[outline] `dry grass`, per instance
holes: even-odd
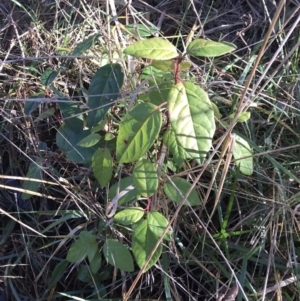
[[[89,169],[69,161],[56,146],[55,136],[61,122],[55,113],[37,122],[36,117],[55,107],[58,100],[53,90],[41,84],[41,75],[48,67],[60,72],[53,85],[70,100],[86,103],[86,91],[96,70],[109,60],[119,62],[124,68],[127,80],[120,100],[125,100],[140,88],[139,63],[122,57],[122,50],[135,39],[120,26],[135,23],[158,27],[157,35],[167,37],[182,50],[185,46],[186,39],[194,29],[193,36],[232,42],[239,46],[234,55],[214,60],[194,60],[192,70],[187,76],[205,88],[224,117],[229,115],[245,89],[246,81],[280,1],[228,1],[147,1],[137,0],[127,5],[121,1],[66,1],[5,0],[0,5],[0,179],[0,299],[6,300],[75,300],[110,299],[118,300],[127,291],[138,273],[120,273],[104,262],[98,276],[90,275],[85,263],[70,265],[55,286],[49,285],[55,265],[65,259],[71,243],[82,229],[95,230],[104,219],[106,191],[99,188]],[[235,128],[247,138],[254,150],[255,172],[250,178],[238,175],[231,164],[228,169],[216,213],[210,218],[222,175],[223,164],[212,182],[217,154],[197,185],[198,192],[207,203],[199,208],[182,210],[173,226],[176,240],[164,246],[165,253],[157,265],[142,276],[131,297],[137,300],[207,300],[230,301],[218,297],[238,280],[246,294],[239,293],[236,300],[298,300],[300,291],[298,278],[299,234],[299,98],[300,94],[299,65],[299,1],[291,0],[284,6],[250,86],[246,92],[257,106],[252,108],[250,121]],[[43,180],[38,194],[23,203],[20,192],[2,188],[7,185],[21,190],[30,162],[39,162],[43,167]],[[72,57],[71,52],[82,40],[96,33],[102,34],[96,44],[80,57]],[[177,173],[193,182],[201,171],[200,167],[187,164]],[[37,93],[41,104],[29,117],[24,115],[24,102]],[[117,104],[111,114],[114,118],[109,129],[116,131],[123,108]],[[161,200],[159,209],[168,219],[172,218],[176,208]],[[116,227],[107,227],[105,234],[126,240]],[[122,168],[122,176],[131,174],[132,166]],[[226,214],[228,223],[223,238],[221,231]],[[220,127],[217,135],[222,136],[225,130]],[[101,283],[95,290],[93,285]]]

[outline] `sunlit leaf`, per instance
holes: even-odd
[[[152,232],[150,226],[149,228],[148,220],[142,220],[134,229],[132,240],[132,250],[137,263],[140,268],[142,268],[146,261],[148,257],[151,253],[159,238],[158,238],[156,234]],[[160,257],[162,252],[162,244],[160,244],[151,259],[145,270],[146,271],[152,267],[156,263]]]
[[[238,117],[237,120],[237,122],[244,122],[250,119],[251,115],[251,113],[249,112],[241,112]],[[235,115],[235,113],[233,113],[229,116],[229,119],[232,119],[230,120],[234,119]]]
[[[93,146],[98,143],[101,137],[100,135],[95,133],[92,133],[90,134],[81,140],[78,144],[79,146],[84,147],[89,147]]]
[[[170,120],[173,129],[176,136],[177,140],[189,155],[200,163],[202,163],[206,156],[212,144],[212,140],[215,130],[214,114],[212,106],[207,94],[207,93],[198,86],[187,81],[185,84],[181,83],[176,84],[171,90],[168,97],[168,105]]]
[[[124,50],[124,53],[131,56],[151,59],[160,60],[166,60],[174,58],[178,56],[177,50],[175,46],[173,44],[166,40],[161,38],[155,37],[157,38],[153,38],[140,41],[136,42],[129,46]]]
[[[233,51],[237,48],[236,47],[235,45],[227,42],[218,42],[201,39],[196,39],[190,43],[187,48],[187,53],[190,55],[197,56],[210,57],[214,57],[219,56]]]
[[[130,24],[123,27],[127,28],[126,29],[134,35],[136,36],[137,34],[141,37],[147,37],[151,36],[158,31],[158,28],[152,25],[153,26],[146,26],[142,24]]]
[[[237,135],[236,134],[235,145],[233,151],[233,156],[236,162],[236,163],[240,170],[242,174],[250,176],[253,172],[253,163],[252,150],[248,142],[241,137]]]
[[[161,213],[153,211],[152,211],[147,214],[147,220],[149,228],[158,238],[160,238],[167,227],[168,223],[168,221]],[[163,238],[169,241],[171,240],[171,231],[168,230]]]
[[[116,152],[117,160],[121,163],[129,163],[137,160],[145,154],[153,144],[158,135],[161,128],[162,120],[161,114],[159,108],[151,104],[147,103],[140,103],[125,115],[120,124],[119,130],[119,134],[117,138],[117,148]]]
[[[148,197],[154,194],[157,189],[158,185],[158,178],[156,169],[155,164],[143,158],[137,162],[133,170],[133,178],[135,186],[137,190],[141,195],[141,196]]]
[[[137,222],[143,217],[144,213],[144,212],[143,208],[137,207],[131,207],[133,208],[129,208],[119,211],[114,217],[114,221],[119,224],[126,225],[131,225]]]

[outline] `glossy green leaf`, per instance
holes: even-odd
[[[107,240],[103,248],[103,253],[108,263],[109,263],[115,267],[123,271],[131,272],[134,270],[134,266],[132,257],[128,249],[122,244],[116,240],[111,239],[107,239]]]
[[[124,74],[120,65],[118,64],[108,64],[98,69],[98,71],[94,75],[91,82],[88,92],[88,105],[89,109],[87,121],[87,127],[91,128],[91,127],[95,126],[98,122],[102,120],[110,108],[114,103],[118,96],[122,87],[124,79]]]
[[[170,180],[166,181],[163,187],[165,193],[169,199],[177,203],[178,204],[180,204],[192,185],[192,184],[181,178],[172,178],[172,183]],[[193,189],[187,199],[184,205],[196,206],[201,204],[202,203],[196,190],[194,189]]]
[[[111,186],[109,191],[108,196],[109,200],[111,200],[120,192],[124,190],[128,187],[135,184],[132,177],[125,177],[127,178],[123,178],[118,182]],[[135,187],[134,189],[132,189],[127,193],[119,199],[118,203],[119,205],[128,203],[129,202],[140,197],[140,196]]]
[[[69,264],[70,263],[66,260],[61,260],[55,267],[53,271],[51,276],[50,281],[48,284],[48,288],[49,290],[57,284],[59,280],[63,277]]]
[[[54,71],[53,69],[49,68],[47,68],[43,73],[41,76],[41,82],[43,86],[47,86],[51,85],[54,80],[55,80],[59,73],[59,71]]]
[[[153,25],[151,26],[146,26],[142,24],[130,24],[123,27],[127,28],[126,29],[134,35],[136,36],[137,34],[141,37],[147,37],[151,36],[158,31],[158,28]]]
[[[201,39],[196,39],[190,43],[187,48],[187,53],[190,55],[194,56],[213,57],[219,56],[233,51],[236,49],[236,46],[233,44],[225,42],[218,42]]]
[[[137,222],[143,217],[144,213],[144,212],[143,208],[137,207],[131,207],[133,208],[128,208],[118,212],[118,213],[114,215],[114,221],[119,224],[126,225],[131,225]]]
[[[43,100],[38,101],[34,101],[26,100],[24,106],[24,111],[25,115],[29,116],[35,109],[37,109],[42,101]],[[45,96],[44,94],[40,93],[36,93],[29,97],[29,99],[44,98]]]
[[[233,156],[239,169],[242,174],[250,176],[253,172],[253,158],[252,156],[253,152],[247,141],[240,137],[240,136],[236,135],[235,144],[233,151]]]
[[[84,164],[92,162],[92,157],[95,152],[98,148],[98,144],[88,148],[83,148],[85,147],[78,146],[78,143],[90,134],[90,130],[83,130],[78,133],[76,133],[69,129],[66,125],[62,125],[57,132],[56,137],[56,142],[58,147],[68,155],[68,159],[76,163],[80,163]]]
[[[93,146],[98,143],[101,138],[100,134],[92,133],[90,134],[81,140],[78,144],[79,146],[88,148],[89,147]]]
[[[153,60],[151,64],[151,65],[157,69],[164,71],[170,72],[174,72],[175,70],[175,62],[174,60],[170,60],[164,61]],[[179,67],[179,71],[185,71],[190,69],[191,65],[188,61],[184,61],[180,63]]]
[[[132,251],[139,267],[142,268],[146,261],[148,257],[151,253],[159,238],[157,236],[151,229],[148,224],[148,220],[142,220],[134,229],[132,240]],[[151,259],[149,263],[144,271],[145,272],[153,266],[157,262],[161,255],[162,251],[162,244],[160,244]]]
[[[92,161],[92,166],[93,172],[101,187],[103,188],[108,184],[112,177],[113,167],[113,161],[110,153],[108,149],[106,148],[101,148],[96,151],[93,156]]]
[[[29,178],[40,180],[42,180],[42,174],[43,176],[41,164],[41,159],[36,159],[36,161],[35,163],[31,162],[29,166],[28,173],[27,171],[26,177]],[[37,192],[39,188],[41,183],[39,181],[35,181],[25,180],[23,183],[23,189],[35,192]],[[30,199],[28,198],[32,197],[32,194],[22,193],[22,199],[25,200]]]
[[[124,51],[125,54],[130,55],[136,57],[159,60],[168,60],[177,57],[178,55],[176,47],[171,43],[165,39],[156,37],[157,38],[153,38],[140,41],[134,43],[126,48]]]
[[[170,152],[171,152],[173,157],[172,157],[174,161],[178,167],[181,167],[183,163],[185,160],[190,158],[189,154],[185,151],[184,147],[179,143],[175,134],[172,128],[169,129],[165,131],[163,138],[163,141],[166,146]]]
[[[156,168],[156,164],[153,163],[144,158],[137,162],[133,170],[133,178],[135,186],[138,192],[144,197],[149,197],[153,195],[157,189],[158,185],[158,178]]]
[[[97,33],[89,37],[78,44],[73,51],[72,55],[74,56],[78,56],[82,54],[86,51],[90,49],[95,43],[101,35]]]
[[[158,135],[161,128],[162,122],[162,117],[159,108],[151,104],[147,103],[140,103],[125,115],[120,124],[119,130],[119,134],[117,140],[117,148],[116,152],[117,160],[121,163],[129,163],[137,160],[143,156],[149,149],[153,144]]]
[[[168,97],[168,105],[170,120],[173,129],[177,139],[180,144],[190,156],[192,158],[196,160],[200,163],[202,163],[211,147],[212,143],[212,138],[215,131],[214,112],[210,101],[206,92],[199,87],[192,83],[186,82],[185,84],[181,83],[176,84],[171,90]]]
[[[244,122],[250,119],[251,115],[251,113],[249,112],[241,112],[238,117],[237,122]],[[234,119],[235,115],[235,113],[233,113],[229,116],[229,120],[230,118],[231,120]]]
[[[160,238],[167,227],[168,223],[168,221],[161,213],[152,211],[147,214],[147,220],[149,227],[149,229],[158,237],[156,238]],[[169,229],[163,238],[169,241],[171,240],[171,232]]]

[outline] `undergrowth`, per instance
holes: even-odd
[[[285,3],[281,1],[202,1],[140,1],[122,3],[118,1],[60,1],[6,0],[0,4],[1,25],[0,36],[0,169],[0,300],[233,300],[298,300],[300,291],[298,278],[299,232],[299,99],[300,95],[299,66],[299,3],[295,0]],[[189,144],[176,139],[188,133],[177,131],[182,118],[172,115],[174,87],[180,91],[195,89],[196,104],[205,102],[209,108],[204,115],[201,110],[199,124],[207,130],[206,146],[190,153]],[[149,120],[148,110],[156,121],[142,133],[141,139],[151,142],[144,152],[140,151],[142,141],[128,154],[132,136],[124,124],[129,115]],[[218,41],[234,47],[218,56],[203,56],[189,46],[204,40]],[[150,51],[156,47],[150,41],[164,41],[173,52],[170,58],[160,58],[158,52],[149,56],[129,50],[142,40]]]

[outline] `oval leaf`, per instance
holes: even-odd
[[[151,26],[146,26],[142,24],[131,24],[124,26],[129,32],[136,36],[137,34],[141,37],[148,37],[154,35],[158,30],[158,28],[153,25]]]
[[[235,141],[235,145],[233,151],[233,156],[236,162],[236,163],[240,170],[242,174],[250,176],[253,172],[253,163],[252,150],[249,145],[247,141],[240,137],[240,136],[236,135]],[[246,158],[243,157],[248,157]]]
[[[86,245],[82,243],[83,242],[79,239],[72,244],[69,250],[66,258],[68,262],[75,263],[85,258],[87,251]]]
[[[187,48],[187,53],[190,55],[197,56],[210,57],[214,57],[218,56],[234,51],[237,47],[233,44],[225,42],[218,42],[201,39],[196,39],[190,43]]]
[[[66,271],[67,268],[69,264],[70,263],[66,260],[62,260],[56,265],[52,273],[50,281],[48,284],[48,288],[49,290],[57,284],[58,282],[63,276]]]
[[[154,105],[147,103],[141,103],[136,106],[130,111],[126,114],[121,122],[119,129],[119,134],[117,138],[117,147],[116,152],[117,160],[121,163],[129,163],[137,160],[145,154],[153,144],[159,133],[161,127],[162,121],[161,114],[158,107]]]
[[[98,70],[93,77],[88,91],[88,106],[90,110],[88,113],[87,123],[87,127],[91,128],[97,124],[103,118],[110,108],[114,103],[113,101],[117,99],[124,81],[124,74],[120,65],[118,64],[108,64],[98,69]]]
[[[59,72],[60,71],[54,71],[53,69],[49,68],[47,68],[43,73],[41,76],[41,82],[43,86],[49,86],[55,79],[58,76]]]
[[[192,83],[186,82],[185,84],[179,83],[174,86],[171,90],[168,97],[168,104],[170,120],[173,129],[177,139],[180,144],[191,157],[201,163],[203,162],[212,144],[212,140],[215,130],[214,114],[212,106],[207,94],[204,90]]]
[[[108,198],[111,200],[119,193],[126,189],[126,188],[131,186],[134,182],[132,177],[125,177],[127,178],[123,178],[118,182],[111,186],[108,194]],[[137,192],[136,188],[129,190],[128,193],[127,193],[119,199],[118,204],[124,204],[129,202],[135,199],[140,197],[139,193]]]
[[[143,208],[138,207],[135,207],[131,208],[125,209],[115,214],[114,219],[115,222],[124,225],[131,225],[137,222],[143,217],[144,213],[144,212]]]
[[[125,54],[137,57],[152,59],[159,60],[168,60],[177,57],[178,55],[176,47],[173,44],[166,40],[161,38],[155,37],[157,38],[153,38],[136,42],[133,44],[127,47],[124,51]]]
[[[250,119],[251,115],[251,113],[249,112],[241,112],[238,117],[237,120],[237,122],[244,122]],[[234,119],[235,115],[235,113],[232,113],[229,117],[231,120]]]
[[[122,244],[116,240],[110,239],[108,239],[104,245],[103,250],[104,257],[106,258],[107,262],[114,266],[115,267],[123,271],[132,272],[134,269],[133,260],[131,255],[128,249]]]
[[[106,186],[109,182],[112,176],[113,168],[113,161],[110,153],[108,149],[107,148],[103,148],[96,151],[92,159],[92,168],[95,176],[102,188]]]
[[[157,212],[149,212],[147,215],[147,223],[148,221],[149,229],[158,237],[156,238],[160,238],[165,230],[168,224],[168,221],[161,213]],[[169,241],[171,240],[171,231],[168,231],[163,238]]]
[[[89,37],[83,41],[78,44],[73,51],[72,55],[74,56],[78,56],[82,54],[86,51],[90,49],[95,43],[97,40],[101,35],[97,33]]]
[[[157,69],[164,71],[174,72],[175,68],[175,64],[174,60],[162,61],[153,60],[151,65]],[[188,70],[190,69],[191,65],[188,61],[184,61],[180,63],[179,67],[179,71],[183,71]]]
[[[137,263],[140,268],[142,268],[155,246],[159,238],[152,232],[147,220],[144,220],[138,224],[134,229],[132,241],[132,250]],[[160,244],[151,259],[149,263],[144,271],[145,272],[153,266],[157,262],[161,255],[162,251],[162,244]]]
[[[188,154],[178,141],[174,132],[172,128],[170,128],[164,133],[163,140],[164,143],[171,153],[172,153],[174,162],[175,162],[178,167],[181,167],[184,161],[185,160],[190,158],[189,154]]]
[[[141,195],[141,196],[148,197],[154,194],[157,189],[158,185],[158,178],[156,168],[154,163],[152,163],[146,159],[141,159],[141,160],[137,162],[134,168],[133,173],[133,178],[135,186],[137,190]]]
[[[192,184],[181,178],[172,178],[172,182],[169,180],[165,183],[163,188],[165,193],[168,197],[170,199],[178,204],[182,202],[183,199],[189,190],[191,188]],[[202,203],[196,190],[194,189],[193,189],[187,199],[184,205],[196,206],[201,204]]]
[[[77,146],[78,145],[82,147],[86,147],[87,148],[93,146],[98,143],[101,137],[99,134],[93,133],[84,138],[79,142],[78,142]]]
[[[32,101],[26,100],[25,103],[24,107],[24,111],[25,115],[29,116],[34,110],[38,108],[41,102],[42,101]],[[42,98],[42,100],[45,96],[44,94],[40,93],[36,93],[29,97],[29,99]]]

